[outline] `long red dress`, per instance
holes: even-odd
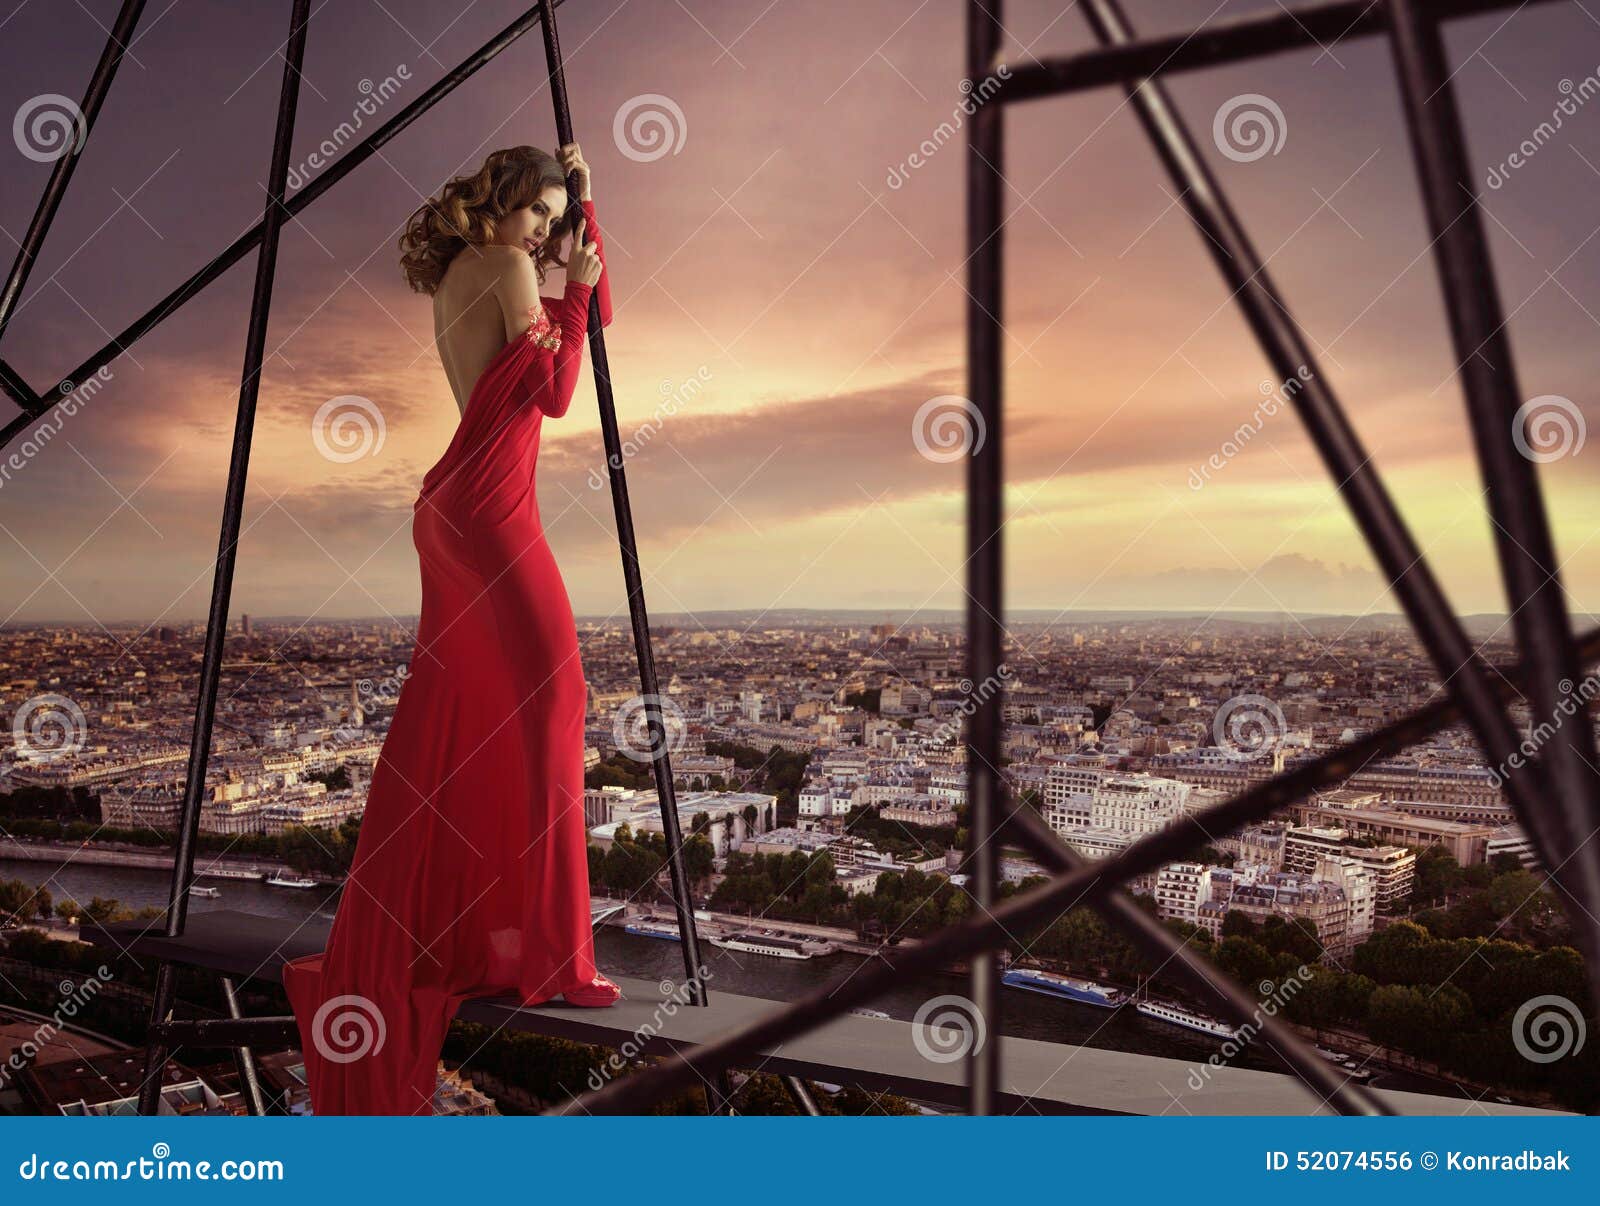
[[[565,414],[580,374],[592,286],[568,280],[563,298],[542,298],[543,311],[498,353],[475,384],[452,442],[423,480],[411,528],[421,567],[422,601],[415,649],[372,780],[351,870],[323,954],[286,962],[282,978],[300,1029],[314,1115],[430,1114],[440,1047],[460,1001],[471,996],[511,994],[533,1004],[590,983],[594,975],[583,794],[583,731],[587,694],[570,600],[540,524],[533,478],[542,420]],[[611,322],[608,272],[596,284],[602,322]],[[602,255],[592,202],[583,202],[589,237]]]

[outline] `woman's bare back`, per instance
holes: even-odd
[[[526,257],[524,253],[513,248],[490,245],[462,249],[449,264],[433,297],[435,344],[459,410],[464,412],[476,382],[507,342],[507,323],[495,289],[507,267],[506,257]]]

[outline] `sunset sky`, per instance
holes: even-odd
[[[964,391],[964,134],[899,172],[961,100],[962,2],[570,0],[558,11],[577,135],[592,169],[617,314],[606,335],[622,433],[648,432],[626,465],[652,614],[736,607],[962,607],[964,463],[924,457],[912,433],[919,406]],[[1343,505],[1294,416],[1285,409],[1196,490],[1192,473],[1255,411],[1272,376],[1120,92],[1018,105],[1007,114],[1006,341],[1007,604],[1019,608],[1395,610]],[[411,615],[420,601],[409,516],[421,476],[445,449],[458,415],[432,346],[430,304],[402,282],[394,242],[413,207],[501,145],[555,146],[542,49],[536,28],[349,176],[284,232],[234,599],[234,614]],[[1497,611],[1504,603],[1386,42],[1364,39],[1173,79],[1174,95],[1460,611]],[[47,388],[261,216],[290,3],[151,2],[0,351],[38,390]],[[46,449],[0,483],[0,620],[192,620],[207,608],[255,261],[254,253],[111,365],[111,381]],[[1594,424],[1600,349],[1600,95],[1484,197],[1523,398],[1557,395]],[[341,0],[314,5],[293,158],[298,165],[357,108],[365,81],[401,80],[374,128],[515,18],[524,4]],[[1562,1],[1450,24],[1448,44],[1481,179],[1600,70],[1600,6]],[[546,423],[538,475],[541,511],[579,615],[626,615],[602,456],[589,368],[568,416]],[[12,117],[43,93],[81,97],[118,4],[30,0],[0,13],[0,107]],[[1600,609],[1600,447],[1583,447],[1539,466],[1574,607]],[[1083,16],[1064,3],[1009,3],[1007,59],[1019,63],[1092,45]],[[319,406],[344,395],[368,399],[382,419],[383,442],[355,461],[329,459],[311,437]],[[1227,157],[1212,134],[1218,109],[1246,92],[1268,97],[1283,114],[1277,154]],[[0,211],[8,267],[51,169],[7,145]],[[1153,33],[1272,7],[1269,0],[1127,0],[1139,30]],[[670,114],[675,150],[641,146],[625,119],[641,105]]]

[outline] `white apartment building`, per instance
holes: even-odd
[[[1095,764],[1057,760],[1049,764],[1043,795],[1043,815],[1052,828],[1062,835],[1091,826],[1093,794],[1108,774],[1103,767]]]
[[[1189,862],[1169,864],[1158,872],[1153,895],[1157,903],[1158,915],[1164,919],[1175,919],[1199,925],[1201,906],[1212,900],[1211,868],[1204,864]]]
[[[967,797],[967,780],[965,768],[941,768],[933,769],[929,778],[928,794],[939,804],[950,809],[965,805]]]
[[[1118,830],[1140,836],[1159,831],[1186,811],[1191,788],[1187,783],[1146,775],[1119,775],[1103,780],[1092,796],[1091,827]]]
[[[1383,914],[1404,911],[1414,886],[1416,857],[1409,849],[1397,846],[1364,847],[1342,844],[1349,835],[1346,830],[1331,828],[1293,827],[1285,838],[1283,864],[1284,871],[1313,874],[1318,858],[1329,857],[1351,860],[1372,872],[1377,910]]]
[[[1324,854],[1315,860],[1312,873],[1315,880],[1336,884],[1343,890],[1349,910],[1345,928],[1345,940],[1348,950],[1352,950],[1370,937],[1374,929],[1377,903],[1377,877],[1373,870],[1354,859]]]

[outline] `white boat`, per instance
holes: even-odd
[[[744,932],[721,937],[709,937],[708,941],[718,948],[790,959],[808,959],[812,957],[811,953],[805,950],[800,942],[787,938]]]
[[[214,898],[220,897],[221,893],[218,889],[211,887],[197,885],[190,888],[190,895],[195,897]]]
[[[279,872],[263,881],[269,886],[300,889],[309,889],[317,886],[317,881],[307,878],[293,876],[286,872]]]
[[[1147,1017],[1223,1039],[1235,1039],[1238,1035],[1238,1028],[1205,1015],[1189,1011],[1167,1003],[1143,999],[1134,1002],[1136,1011]]]

